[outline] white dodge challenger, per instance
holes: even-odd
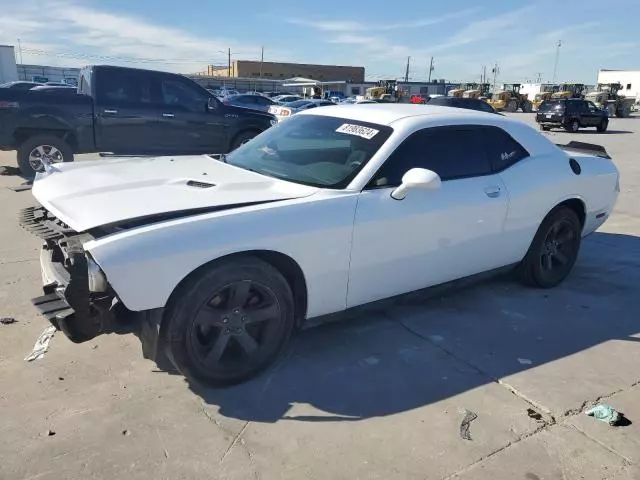
[[[277,356],[295,329],[316,322],[323,317],[374,301],[487,272],[514,268],[525,283],[542,289],[556,286],[568,276],[577,258],[582,238],[596,230],[610,216],[619,192],[619,173],[602,146],[572,142],[560,147],[529,126],[504,116],[446,107],[378,104],[327,107],[303,112],[266,131],[227,155],[116,159],[52,165],[35,180],[32,191],[40,205],[21,211],[21,225],[45,240],[41,255],[44,295],[32,300],[39,311],[76,343],[123,328],[125,321],[137,326],[145,355],[159,362],[168,360],[187,377],[212,385],[227,385],[244,381],[266,368]]]

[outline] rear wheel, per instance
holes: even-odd
[[[550,126],[540,125],[540,129],[543,131],[548,131],[552,128]]]
[[[18,165],[23,176],[30,178],[35,176],[37,172],[44,172],[45,168],[43,162],[51,164],[56,163],[73,161],[74,158],[72,149],[65,141],[57,137],[50,135],[36,135],[26,140],[18,149],[17,156]]]
[[[511,100],[505,105],[504,110],[507,112],[516,112],[518,107],[517,101],[513,100]]]
[[[597,127],[597,131],[600,132],[604,132],[607,130],[608,126],[608,121],[607,119],[603,119],[599,125]]]
[[[523,282],[528,285],[541,288],[551,288],[556,286],[566,279],[573,267],[577,258],[581,243],[581,225],[576,213],[568,207],[560,207],[551,212],[541,224],[535,236],[525,257],[518,268],[518,275]]]
[[[247,257],[222,263],[206,270],[190,279],[171,303],[164,325],[167,354],[177,368],[186,376],[212,386],[221,386],[239,383],[256,375],[265,369],[273,362],[288,340],[294,325],[294,308],[292,292],[284,277],[271,265],[256,258]]]
[[[532,102],[528,101],[525,101],[522,105],[522,111],[525,113],[530,113],[533,111],[533,107]]]
[[[616,109],[614,104],[610,103],[609,103],[606,108],[607,112],[609,117],[612,117],[616,115]]]
[[[565,126],[565,130],[574,133],[578,132],[580,127],[579,121],[576,119],[572,120],[570,120]]]

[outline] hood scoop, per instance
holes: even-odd
[[[210,188],[216,186],[215,184],[211,183],[193,180],[189,180],[186,184],[187,186],[197,188]]]

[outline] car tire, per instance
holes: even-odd
[[[601,132],[601,133],[606,131],[608,127],[608,121],[607,119],[603,119],[599,125],[597,127],[597,132]]]
[[[525,101],[522,106],[522,109],[523,113],[531,113],[533,110],[533,106],[532,102],[528,101]]]
[[[552,288],[563,282],[572,270],[580,250],[582,230],[580,222],[576,214],[572,209],[562,206],[551,211],[541,224],[537,231],[526,255],[517,268],[518,277],[524,284],[539,288]]]
[[[565,126],[565,130],[569,132],[574,133],[578,132],[580,127],[579,121],[576,119],[572,120],[570,120]]]
[[[252,378],[270,366],[288,341],[295,324],[293,295],[289,285],[281,273],[271,265],[257,258],[248,256],[217,263],[195,274],[181,286],[170,301],[162,328],[167,355],[178,370],[188,378],[210,386],[218,387],[236,384]]]
[[[511,113],[516,112],[518,108],[518,105],[516,100],[511,100],[505,105],[504,110],[505,111]]]
[[[549,126],[540,125],[540,130],[545,131],[550,131],[551,127]]]
[[[261,132],[251,130],[241,132],[235,137],[231,143],[231,151],[236,149],[245,143],[246,143],[259,134]]]
[[[41,161],[37,160],[39,156],[45,155],[52,163],[66,162],[70,162],[74,160],[73,150],[65,141],[58,137],[51,135],[37,135],[29,138],[20,145],[17,152],[17,160],[19,168],[23,176],[30,178],[34,177],[36,173],[44,171],[44,166]]]

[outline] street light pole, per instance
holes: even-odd
[[[557,46],[556,49],[556,53],[554,67],[552,84],[556,82],[557,73],[559,58],[561,44],[561,40],[558,40]]]

